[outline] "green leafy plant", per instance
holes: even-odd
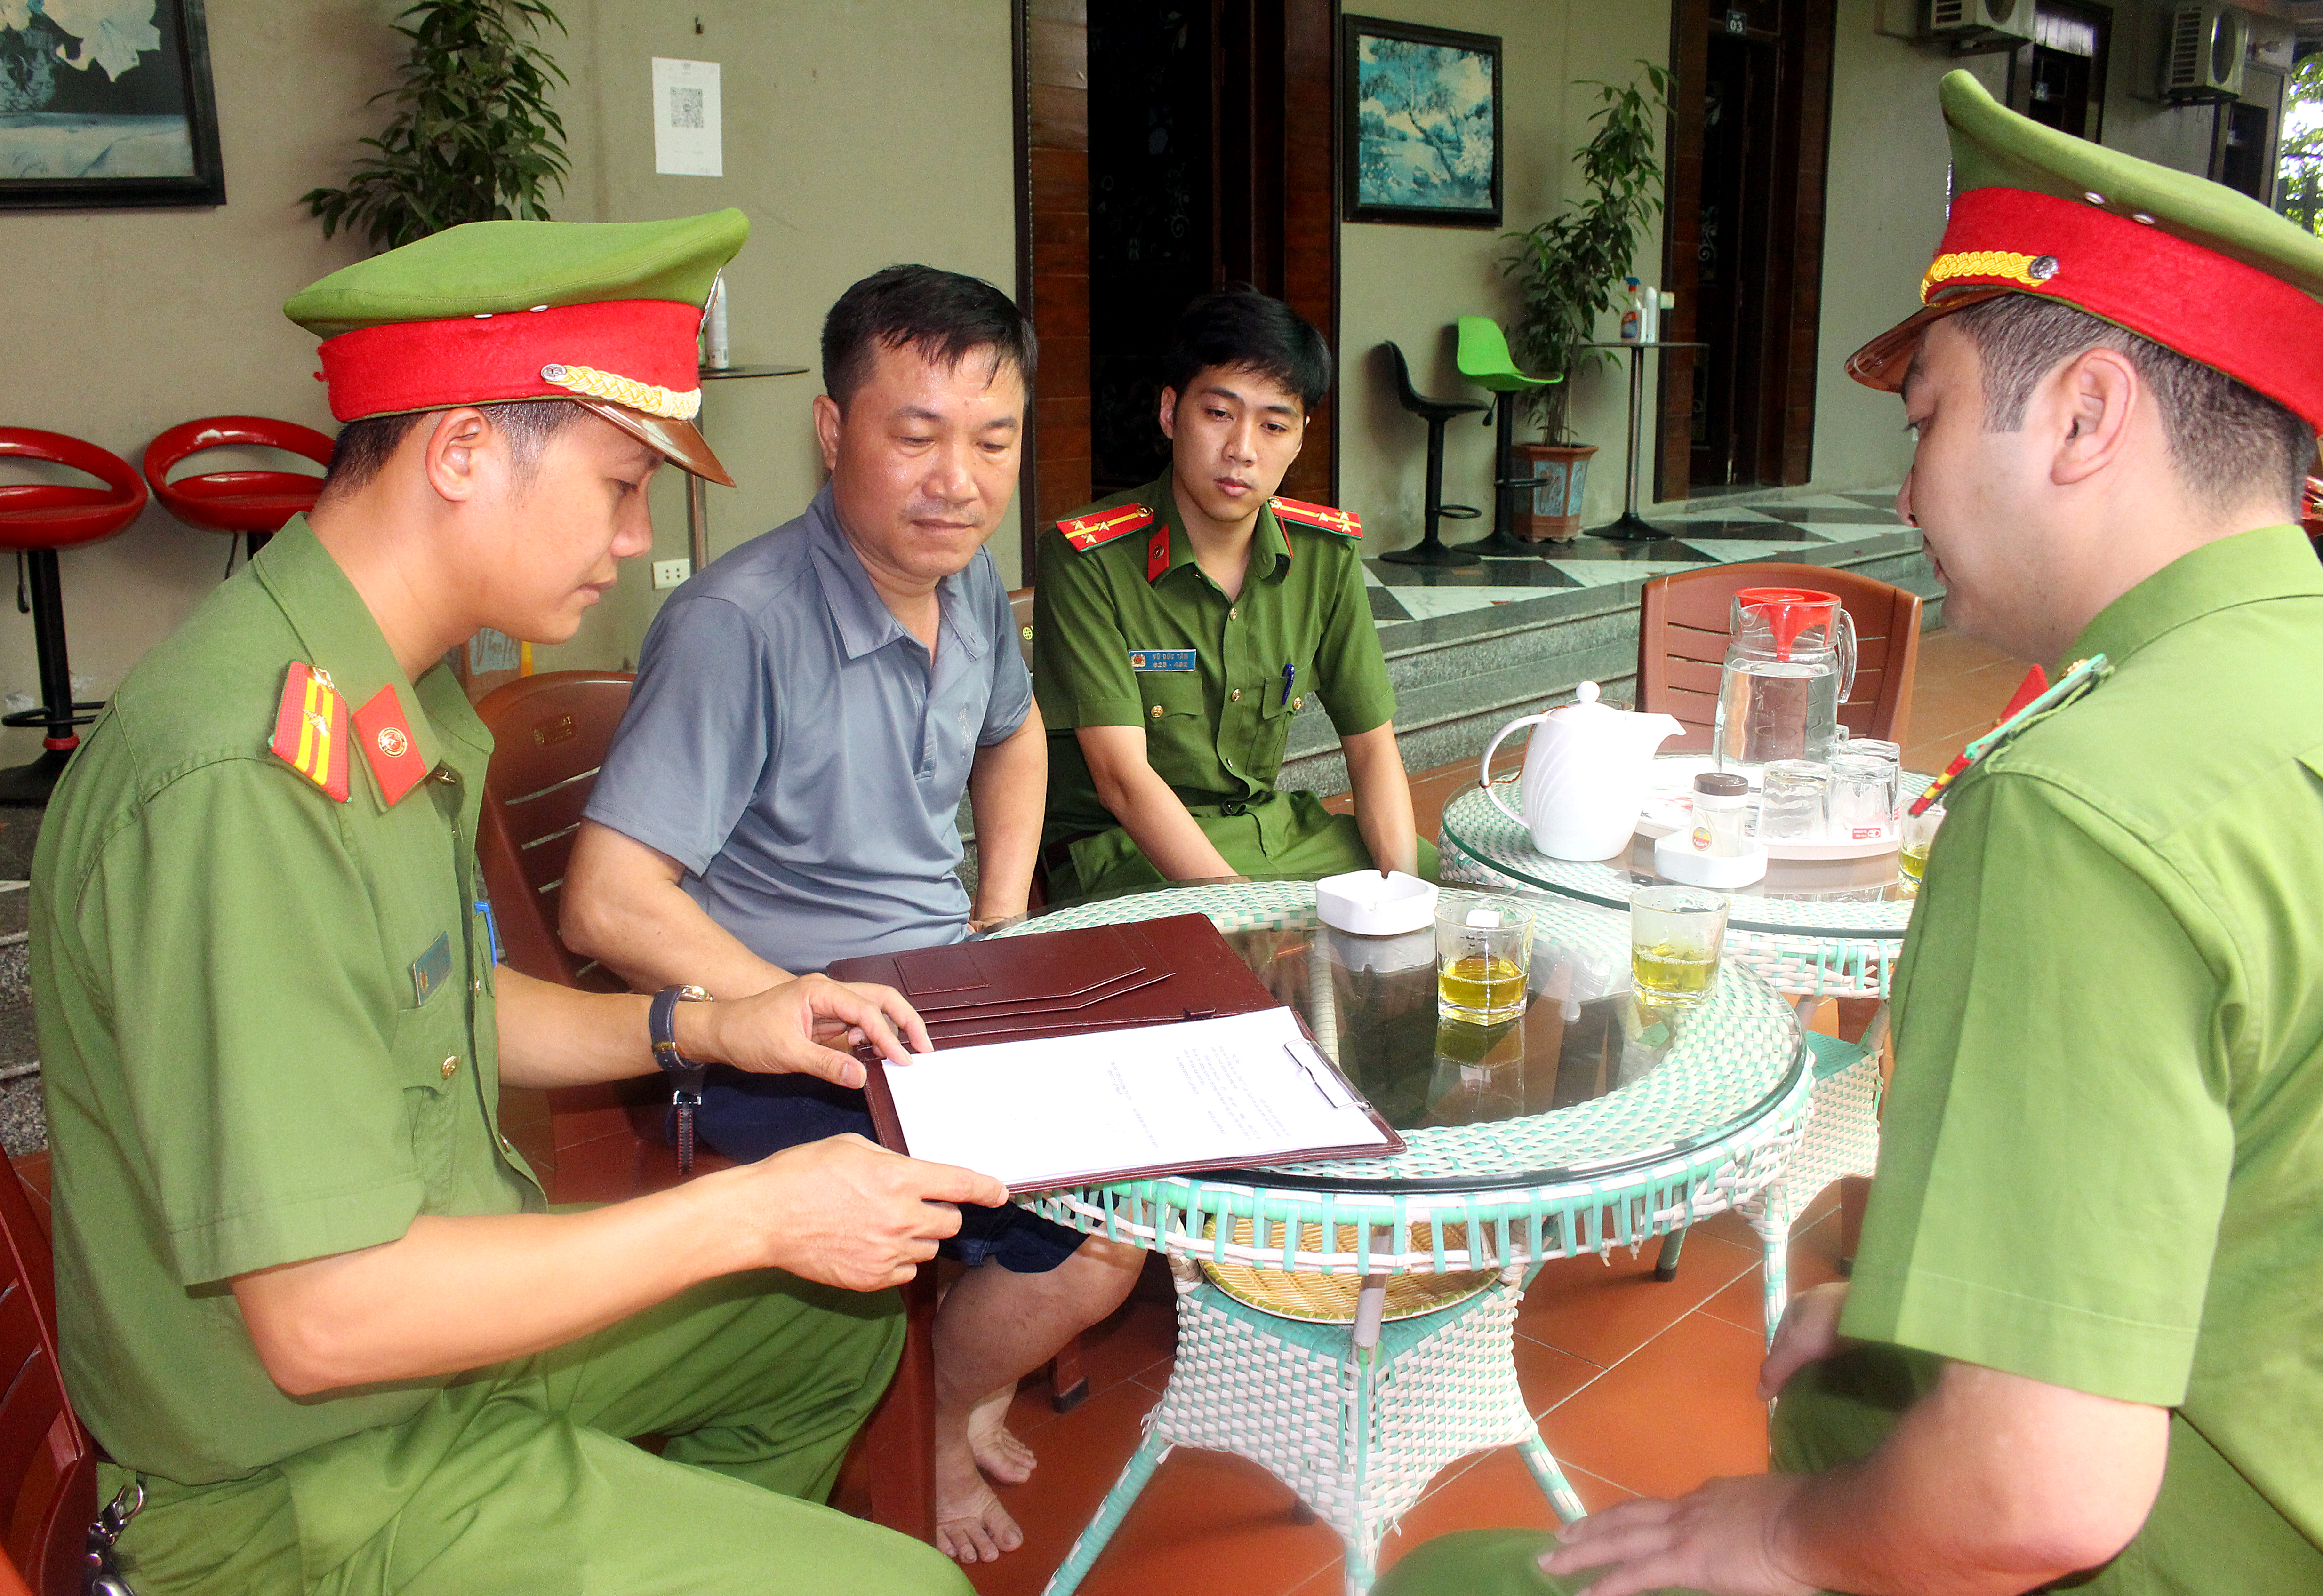
[[[565,32],[561,18],[542,0],[422,0],[399,14],[393,27],[413,42],[398,87],[372,97],[393,100],[401,109],[380,136],[362,141],[378,153],[362,157],[344,188],[315,188],[300,197],[331,236],[340,226],[364,232],[375,252],[388,250],[459,224],[496,219],[548,219],[546,191],[561,192],[567,170],[562,121],[549,102],[550,87],[568,79],[538,43],[517,32],[519,23],[535,34],[549,24]]]
[[[2278,209],[2309,231],[2323,234],[2323,53],[2310,53],[2298,62],[2284,89],[2277,184]]]
[[[1573,442],[1568,430],[1570,380],[1588,353],[1577,347],[1593,338],[1598,316],[1611,307],[1632,265],[1641,234],[1663,208],[1659,190],[1664,171],[1655,154],[1656,130],[1666,118],[1670,76],[1666,69],[1641,60],[1639,78],[1626,87],[1584,79],[1576,86],[1597,87],[1602,104],[1589,119],[1599,126],[1588,143],[1574,154],[1591,189],[1590,197],[1529,230],[1503,235],[1518,248],[1504,260],[1504,274],[1517,276],[1523,300],[1520,317],[1510,328],[1511,353],[1523,369],[1541,373],[1564,372],[1569,380],[1537,392],[1549,436],[1560,443]]]

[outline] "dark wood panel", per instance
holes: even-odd
[[[1019,300],[1042,344],[1024,461],[1023,569],[1029,578],[1034,564],[1034,535],[1041,525],[1069,513],[1089,497],[1088,159],[1088,55],[1086,0],[1017,0],[1015,17],[1017,112]]]

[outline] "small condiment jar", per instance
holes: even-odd
[[[1693,821],[1690,840],[1694,851],[1720,858],[1739,857],[1750,850],[1744,834],[1749,783],[1740,775],[1720,772],[1704,772],[1694,777]]]

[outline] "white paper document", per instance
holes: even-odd
[[[652,57],[651,61],[656,174],[722,177],[722,140],[720,63]]]
[[[1393,1144],[1304,1033],[1290,1009],[1278,1009],[1188,1023],[942,1050],[904,1066],[881,1065],[911,1155],[978,1169],[1020,1191],[1072,1184],[1088,1176],[1202,1163],[1265,1163],[1325,1149],[1391,1149]]]

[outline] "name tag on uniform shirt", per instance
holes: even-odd
[[[423,1005],[449,977],[451,971],[451,951],[447,934],[439,934],[433,943],[409,966],[417,1005]]]
[[[1130,652],[1129,660],[1133,670],[1139,672],[1191,673],[1197,669],[1197,651],[1189,649],[1135,650]]]

